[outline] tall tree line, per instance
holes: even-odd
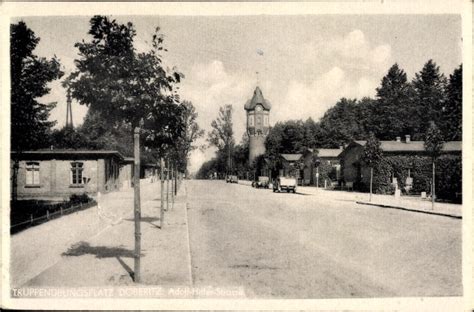
[[[316,122],[310,118],[305,121],[299,120],[292,120],[275,124],[272,128],[266,142],[267,153],[271,155],[277,153],[294,153],[301,152],[305,147],[328,148],[336,148],[353,140],[366,140],[371,132],[379,140],[394,140],[398,137],[409,135],[415,140],[423,140],[432,121],[440,128],[444,140],[462,140],[462,64],[447,78],[441,73],[439,68],[433,60],[429,60],[410,82],[404,70],[400,68],[398,64],[394,64],[382,79],[380,85],[376,90],[376,98],[349,99],[342,98],[324,114],[320,121]]]

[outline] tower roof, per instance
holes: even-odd
[[[256,105],[258,104],[262,105],[265,110],[270,110],[271,108],[271,104],[268,100],[264,99],[262,92],[258,86],[257,86],[254,92],[252,99],[248,100],[244,106],[245,110],[251,110],[255,109]]]

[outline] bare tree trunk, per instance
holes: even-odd
[[[19,166],[19,160],[15,158],[13,167],[12,186],[12,190],[11,198],[14,203],[17,199],[17,189]]]
[[[373,178],[373,169],[371,166],[370,171],[370,189],[369,202],[371,202],[372,198],[372,194]]]
[[[161,203],[160,208],[160,229],[163,229],[164,217],[164,162],[163,158],[160,158],[160,193],[161,191],[160,198]]]
[[[141,233],[140,224],[141,218],[140,195],[140,157],[139,134],[140,128],[136,127],[134,131],[134,210],[135,232],[135,238],[134,277],[134,281],[138,284],[140,281],[140,264],[141,242]]]
[[[169,189],[170,185],[169,180],[170,170],[169,163],[169,159],[167,159],[166,162],[166,209],[164,210],[168,211],[169,209]]]
[[[435,160],[433,160],[432,165],[432,190],[431,194],[432,200],[432,210],[434,210],[435,198],[436,194],[435,196]]]

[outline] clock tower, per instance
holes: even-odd
[[[247,133],[249,136],[249,162],[251,165],[255,158],[265,153],[265,139],[269,132],[269,116],[271,105],[269,101],[264,98],[262,92],[258,86],[257,86],[253,93],[253,97],[249,100],[247,102],[244,107],[247,113]]]

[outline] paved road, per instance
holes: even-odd
[[[280,194],[236,184],[227,184],[222,181],[187,181],[187,197],[191,253],[192,277],[194,286],[243,286],[247,297],[268,298],[310,298],[420,296],[462,296],[461,250],[461,220],[444,217],[358,205],[350,200],[342,200],[326,195]]]

